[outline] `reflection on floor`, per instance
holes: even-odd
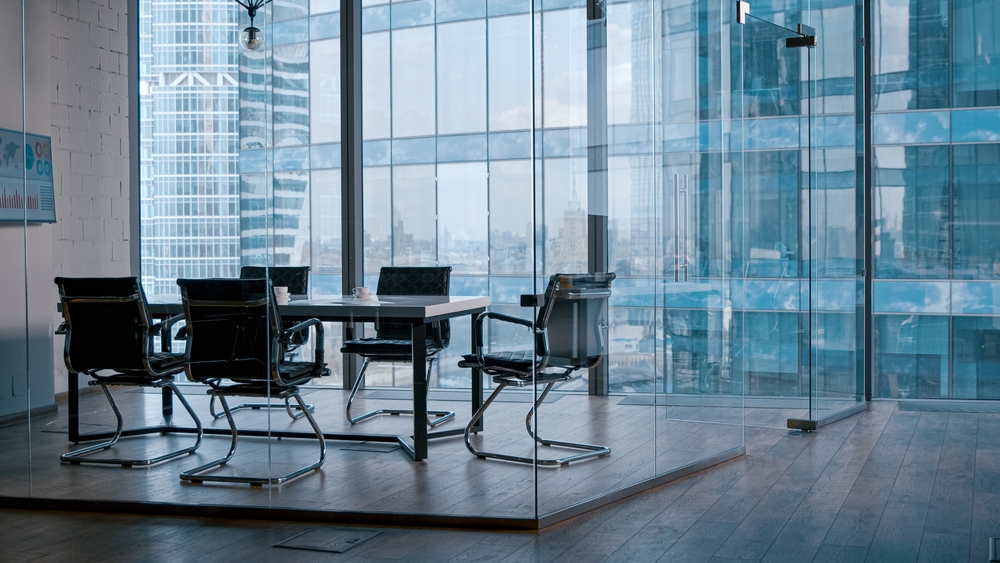
[[[7,510],[0,511],[0,554],[13,561],[221,561],[256,563],[339,561],[354,563],[438,561],[444,563],[487,561],[675,563],[736,561],[777,563],[946,562],[987,562],[989,537],[1000,535],[1000,413],[911,411],[890,402],[876,402],[865,412],[822,428],[818,433],[805,435],[770,426],[747,426],[747,455],[533,533],[382,528],[382,533],[343,554],[316,553],[269,547],[277,542],[311,528],[314,524]],[[749,414],[760,422],[766,423],[764,412]],[[132,472],[109,468],[100,475]]]
[[[47,497],[280,507],[320,510],[353,510],[533,518],[536,514],[533,467],[473,457],[460,436],[431,440],[428,460],[416,464],[402,451],[364,451],[354,442],[328,441],[328,457],[322,469],[278,487],[253,488],[243,485],[181,483],[178,473],[224,455],[231,441],[225,436],[207,436],[197,453],[148,468],[60,464],[58,455],[75,448],[60,431],[67,425],[64,404],[57,415],[35,418],[30,423],[0,427],[0,488],[9,496],[26,495],[29,462],[33,496]],[[542,515],[743,445],[743,408],[657,407],[620,404],[622,396],[596,397],[566,393],[540,408],[540,433],[543,437],[612,446],[611,456],[538,471],[537,514]],[[316,440],[241,438],[235,459],[217,471],[266,476],[270,461],[273,474],[308,464],[318,456]],[[473,439],[492,451],[531,456],[532,443],[524,427],[527,402],[496,402],[486,414],[486,431]],[[316,405],[316,419],[325,433],[353,431],[344,416],[345,391],[324,388],[304,395],[308,402]],[[138,426],[137,420],[160,424],[160,394],[151,390],[115,389],[128,428]],[[134,457],[178,448],[194,439],[189,435],[174,435],[124,438],[111,450],[92,455],[110,457]],[[238,427],[309,430],[306,420],[291,421],[282,409],[235,412]],[[81,398],[81,422],[85,431],[113,424],[114,417],[103,395],[93,394]],[[384,416],[357,424],[355,431],[384,434],[410,434],[412,417]],[[202,386],[191,386],[185,393],[206,427],[229,428],[225,420],[212,420]],[[439,428],[463,428],[471,414],[468,400],[440,401],[431,396],[430,407],[457,411],[459,418]],[[782,426],[790,410],[746,409],[748,424]],[[357,413],[376,406],[405,405],[404,400],[357,400]],[[187,425],[186,414],[175,406],[174,424]],[[563,454],[543,446],[537,455],[545,457]]]

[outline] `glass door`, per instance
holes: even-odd
[[[814,146],[816,49],[819,42],[814,28],[797,23],[794,30],[749,14],[749,4],[738,3],[740,25],[734,26],[734,113],[740,116],[738,138],[743,150],[734,177],[734,221],[741,238],[734,240],[733,272],[740,313],[733,327],[742,349],[735,361],[747,387],[747,396],[763,407],[787,409],[788,427],[808,431],[864,408],[859,357],[857,311],[862,298],[857,290],[857,266],[855,182],[842,186],[836,181],[838,168],[854,169],[838,151]]]

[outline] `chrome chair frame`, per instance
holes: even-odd
[[[209,387],[208,394],[213,398],[218,397],[231,431],[232,438],[229,451],[225,456],[181,473],[179,479],[198,484],[205,482],[245,483],[253,486],[278,485],[322,467],[326,457],[326,442],[323,434],[300,394],[297,382],[330,374],[324,360],[323,324],[319,319],[314,318],[303,321],[283,330],[281,321],[270,280],[177,280],[182,289],[182,299],[188,324],[185,372],[190,380],[206,383]],[[297,418],[305,417],[318,438],[320,453],[318,461],[281,476],[273,477],[250,477],[204,474],[212,469],[226,465],[234,456],[238,443],[238,430],[226,397],[231,396],[277,397],[287,402],[294,398],[301,413]],[[226,378],[206,378],[202,373],[195,373],[194,367],[203,360],[192,360],[193,343],[198,333],[198,318],[191,310],[200,306],[266,311],[270,336],[266,378],[249,374],[245,380],[241,378],[228,385],[221,383]],[[294,381],[285,381],[280,367],[285,363],[283,349],[296,335],[313,327],[316,339],[312,372]],[[245,284],[249,282],[264,282],[257,288],[265,297],[240,301],[191,299],[188,294],[189,285],[212,282]],[[204,360],[205,363],[227,363],[234,358],[227,360]]]
[[[611,288],[564,289],[560,278],[564,276],[576,277],[582,274],[555,274],[551,278],[538,314],[537,322],[493,312],[483,312],[475,320],[475,354],[466,355],[460,363],[459,367],[478,367],[491,377],[497,387],[472,417],[465,429],[464,436],[465,445],[471,453],[481,459],[492,458],[506,461],[544,466],[562,466],[577,461],[610,455],[612,448],[605,446],[548,439],[538,436],[531,427],[531,419],[555,384],[571,380],[574,371],[596,367],[603,359],[606,350],[602,332],[609,327],[602,319]],[[529,435],[537,444],[581,450],[585,452],[557,458],[534,458],[479,450],[472,444],[471,435],[478,426],[487,409],[504,389],[510,386],[521,387],[542,385],[546,385],[534,402],[525,419],[525,426]],[[599,354],[585,358],[578,362],[563,366],[561,362],[549,363],[554,359],[550,354],[548,324],[556,299],[568,300],[601,299],[602,303],[598,314],[599,328],[596,332]],[[487,318],[524,326],[531,331],[536,343],[536,350],[528,351],[534,356],[536,351],[540,352],[527,370],[504,366],[488,361],[483,351],[483,326]],[[604,277],[608,286],[615,277],[614,273],[590,275]],[[535,296],[522,296],[522,304],[533,301]]]
[[[71,451],[60,456],[60,461],[76,465],[83,462],[127,467],[152,465],[194,452],[201,446],[203,429],[201,421],[173,380],[173,376],[183,370],[183,363],[160,371],[149,361],[155,336],[161,336],[161,353],[170,354],[170,331],[172,326],[184,318],[179,314],[159,323],[152,323],[141,286],[136,278],[108,278],[107,283],[123,283],[130,279],[134,290],[129,296],[78,296],[68,295],[65,285],[81,279],[56,277],[55,282],[59,288],[64,322],[55,333],[66,335],[64,346],[64,361],[69,371],[88,375],[93,378],[87,385],[100,386],[116,417],[116,429],[111,439]],[[109,389],[111,385],[159,388],[168,388],[176,395],[196,425],[196,440],[194,445],[149,458],[87,458],[91,453],[112,448],[123,435],[124,419],[113,395]],[[75,369],[73,363],[73,305],[84,304],[135,304],[141,328],[142,370],[122,369],[122,365],[103,368]],[[159,425],[127,431],[129,436],[164,433],[164,426]],[[117,372],[113,375],[98,375],[106,369]],[[94,282],[103,281],[93,277]]]
[[[353,385],[348,400],[346,408],[346,416],[349,423],[353,425],[376,416],[386,414],[396,416],[403,414],[413,415],[413,409],[394,409],[380,408],[363,414],[356,417],[351,417],[351,408],[358,392],[364,382],[364,376],[370,362],[368,358],[364,358],[363,364],[358,376]],[[433,410],[427,410],[427,425],[432,428],[455,418],[456,413],[451,411]],[[428,364],[427,373],[429,374],[436,356],[431,356],[428,360]],[[429,385],[426,392],[429,394]],[[438,417],[432,420],[431,416]]]

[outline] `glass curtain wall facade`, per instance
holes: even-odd
[[[874,299],[874,395],[889,398],[960,399],[1000,399],[1000,305],[997,282],[1000,278],[1000,208],[997,204],[1000,166],[1000,72],[994,63],[1000,54],[1000,4],[979,0],[950,0],[946,1],[873,2],[873,81]]]
[[[749,181],[746,214],[747,239],[727,259],[718,219],[725,200],[710,200],[706,179],[722,172],[721,149],[725,141],[713,96],[729,83],[733,56],[712,40],[723,11],[699,2],[614,2],[607,4],[605,116],[597,124],[588,115],[588,29],[585,1],[539,4],[532,43],[530,3],[510,1],[384,2],[363,2],[364,268],[367,285],[374,285],[381,266],[452,264],[456,293],[490,295],[497,310],[516,311],[519,294],[531,291],[533,235],[539,276],[588,269],[588,125],[606,127],[608,201],[607,264],[623,284],[646,286],[658,275],[673,279],[679,263],[687,264],[686,279],[745,278],[747,315],[733,321],[732,335],[753,335],[748,354],[728,360],[708,349],[707,336],[721,331],[722,308],[710,314],[704,290],[668,285],[663,313],[628,309],[640,301],[619,301],[609,337],[614,347],[638,356],[609,366],[608,392],[710,394],[739,388],[754,396],[802,397],[809,393],[810,372],[819,374],[821,388],[845,397],[857,393],[862,344],[856,316],[858,149],[855,108],[857,44],[825,39],[818,46],[813,106],[799,76],[774,86],[796,98],[779,109],[764,106],[750,117],[759,122],[745,162],[737,162],[737,182]],[[143,3],[143,280],[150,292],[176,292],[173,276],[236,276],[240,265],[310,266],[312,292],[321,295],[341,292],[339,2],[277,0],[266,11],[268,49],[247,55],[232,43],[215,43],[195,54],[191,42],[209,32],[235,35],[240,13],[227,1],[158,9],[150,0]],[[810,21],[823,39],[856,35],[856,1],[832,0],[811,3],[755,2],[752,12],[781,25]],[[683,203],[684,234],[651,214],[652,190],[674,182],[698,194]],[[805,107],[815,108],[815,203],[803,204],[799,195],[808,192],[801,142]],[[468,330],[460,324],[455,332],[461,344],[434,366],[434,386],[468,387],[468,373],[456,367]],[[378,365],[369,376],[375,384],[406,385],[408,370]],[[535,103],[536,194],[531,193],[532,99]],[[264,212],[274,203],[274,232],[264,232]],[[340,327],[329,327],[330,351],[339,350]],[[775,59],[801,68],[801,56],[774,54]],[[541,225],[536,233],[526,212],[535,208]],[[671,352],[656,366],[655,349],[667,346]],[[810,261],[809,228],[819,253]],[[535,77],[523,67],[534,51]],[[211,123],[196,119],[210,106]],[[653,10],[668,22],[653,26]],[[717,239],[713,250],[695,241]],[[587,390],[587,377],[571,384]],[[810,272],[820,283],[806,287]]]

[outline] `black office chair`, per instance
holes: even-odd
[[[278,267],[242,266],[240,273],[240,279],[264,279],[269,277],[273,286],[286,286],[290,295],[307,296],[310,266],[292,267]],[[299,409],[298,405],[291,405],[287,397],[282,405],[266,402],[242,403],[229,407],[232,412],[247,409],[258,410],[264,408],[284,408],[290,418],[294,420],[303,417],[303,412],[294,413],[292,409]],[[283,353],[290,359],[295,350],[308,342],[308,331],[295,332],[283,349]],[[225,412],[218,412],[215,407],[215,397],[210,398],[209,409],[211,416],[215,419],[219,419],[225,416]],[[286,330],[296,325],[296,321],[283,321],[282,329]],[[306,408],[311,412],[315,412],[315,406],[307,403]],[[186,331],[177,335],[186,337]]]
[[[262,266],[242,266],[240,272],[240,279],[261,279],[268,277],[271,281],[273,286],[286,286],[290,295],[304,296],[308,294],[308,286],[310,266],[279,266],[266,268]]]
[[[90,386],[100,386],[109,401],[118,422],[111,440],[63,454],[59,460],[75,464],[82,462],[131,466],[147,466],[195,451],[201,444],[202,434],[201,422],[174,382],[172,377],[184,369],[184,356],[170,353],[170,328],[183,317],[179,315],[156,324],[152,322],[141,285],[136,277],[110,278],[73,278],[57,277],[54,281],[58,285],[64,322],[57,332],[65,334],[64,360],[69,372],[92,376]],[[139,459],[84,459],[88,454],[110,448],[118,442],[123,432],[123,417],[109,388],[113,385],[158,388],[168,388],[177,396],[196,424],[197,437],[194,445],[151,458]],[[164,426],[128,430],[127,435],[162,434]],[[154,339],[159,335],[161,343],[161,353],[153,352]]]
[[[366,370],[371,362],[412,362],[411,324],[403,322],[382,321],[376,326],[377,334],[375,338],[354,339],[346,341],[341,349],[342,353],[358,354],[364,358],[364,362],[351,391],[346,408],[346,416],[351,425],[381,414],[413,414],[413,409],[378,409],[355,417],[351,417],[351,408],[357,394],[364,381]],[[385,267],[381,268],[376,295],[402,295],[449,296],[451,267],[444,267]],[[427,340],[426,351],[428,362],[428,377],[437,354],[449,345],[450,337],[450,322],[445,320],[428,324],[429,332],[434,337]],[[428,410],[427,425],[433,428],[456,417],[453,411]],[[431,415],[438,417],[432,421]]]
[[[467,449],[479,458],[491,458],[530,464],[535,462],[532,458],[477,450],[472,444],[470,435],[486,411],[502,390],[509,386],[523,387],[533,385],[546,385],[526,417],[527,432],[536,442],[543,445],[585,450],[585,452],[555,459],[537,459],[538,465],[547,466],[564,465],[574,461],[610,455],[610,447],[539,438],[531,429],[531,417],[556,383],[570,380],[574,371],[596,367],[607,353],[603,331],[607,328],[604,318],[611,283],[616,277],[614,273],[591,273],[586,274],[556,274],[551,276],[535,322],[494,312],[484,312],[477,317],[475,328],[475,354],[465,355],[459,367],[478,367],[491,376],[497,387],[468,423],[464,435]],[[484,322],[487,318],[522,325],[533,332],[536,349],[483,354]],[[522,305],[534,305],[525,300],[523,295]]]
[[[182,473],[180,479],[197,483],[208,481],[248,483],[252,485],[280,484],[321,466],[325,460],[326,448],[323,434],[299,394],[298,386],[331,373],[324,362],[323,325],[317,318],[309,319],[284,330],[271,285],[268,279],[179,279],[187,326],[187,345],[185,355],[185,371],[188,379],[208,384],[210,396],[219,398],[232,433],[231,446],[227,456]],[[320,457],[318,462],[279,477],[249,477],[205,475],[206,471],[226,464],[234,455],[238,442],[238,431],[226,398],[230,396],[274,397],[294,400],[312,427],[319,441]],[[282,350],[296,333],[310,328],[317,331],[313,362],[287,362]]]

